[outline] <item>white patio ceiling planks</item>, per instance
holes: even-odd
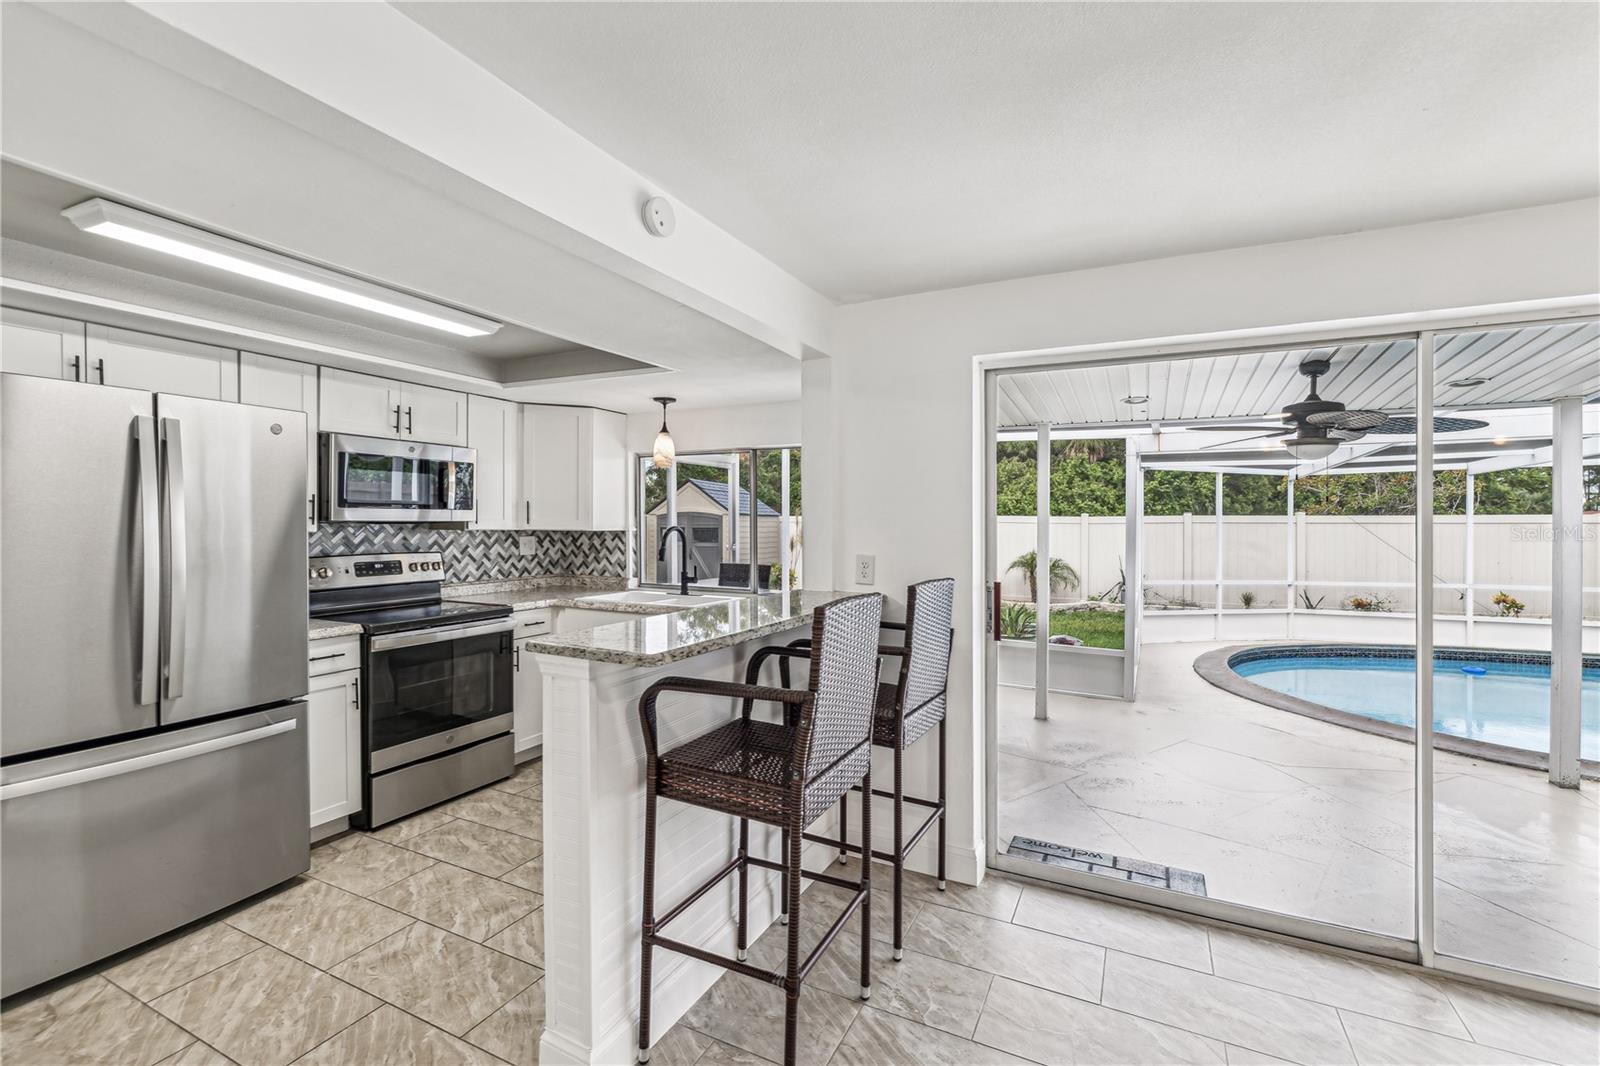
[[[1285,404],[1305,397],[1308,381],[1297,371],[1301,362],[1312,355],[1331,359],[1332,369],[1319,383],[1319,392],[1355,408],[1375,408],[1398,414],[1415,409],[1414,340],[1404,337],[1353,344],[1213,355],[1153,362],[1065,368],[1002,376],[997,401],[1000,427],[1141,425],[1177,422],[1275,418]],[[1535,326],[1438,334],[1436,341],[1437,408],[1454,410],[1542,403],[1561,396],[1580,395],[1593,400],[1600,392],[1600,326],[1594,319]],[[1450,382],[1486,378],[1482,386],[1454,387]],[[1146,397],[1146,401],[1130,405],[1129,398]]]

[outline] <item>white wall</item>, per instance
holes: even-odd
[[[851,588],[851,558],[857,552],[877,555],[877,585],[901,611],[907,583],[946,574],[958,578],[956,654],[952,665],[949,764],[952,875],[972,879],[983,857],[981,718],[974,687],[975,526],[974,358],[985,354],[1592,294],[1600,290],[1600,199],[1436,223],[1137,263],[840,307],[828,370],[806,363],[803,403],[808,458],[814,433],[826,433],[833,461],[807,468],[807,501],[813,545],[830,526],[834,587]],[[931,795],[933,744],[924,744],[908,758],[908,789]],[[819,506],[831,508],[829,526],[816,522]],[[820,583],[817,552],[810,557],[813,583]],[[927,869],[925,847],[915,864]]]
[[[667,408],[667,423],[678,453],[733,448],[776,448],[797,446],[802,438],[801,403],[795,402],[692,409],[681,409],[675,404]],[[661,412],[659,406],[653,413],[628,415],[627,437],[630,454],[649,454],[661,424]]]

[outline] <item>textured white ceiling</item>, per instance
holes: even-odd
[[[400,9],[545,109],[822,292],[846,302],[1056,271],[1432,220],[1596,195],[1600,138],[1600,25],[1595,4],[554,4],[410,3]]]

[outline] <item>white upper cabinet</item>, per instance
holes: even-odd
[[[626,528],[627,500],[626,419],[620,414],[587,408],[524,405],[522,428],[524,517],[528,528],[558,530],[617,530]]]
[[[236,401],[239,394],[238,353],[234,350],[94,324],[86,326],[85,371],[81,381],[217,400]]]
[[[240,352],[240,401],[247,404],[301,411],[307,415],[307,531],[316,529],[318,481],[317,474],[318,392],[318,369],[315,365],[249,352]]]
[[[402,437],[430,443],[466,446],[468,442],[468,416],[466,395],[458,392],[401,382],[399,389],[403,412]]]
[[[467,411],[465,394],[331,368],[323,368],[321,375],[320,414],[321,430],[375,437],[401,438],[448,445],[467,444]]]
[[[0,308],[0,371],[69,380],[82,380],[84,371],[85,325],[80,321],[9,308]]]
[[[399,437],[401,418],[398,383],[382,378],[323,366],[320,373],[319,419],[321,431],[344,433],[375,437]]]
[[[516,403],[469,394],[467,398],[467,444],[476,450],[475,486],[477,519],[472,527],[486,529],[509,529],[524,528],[525,505],[521,490],[522,471],[520,411]]]

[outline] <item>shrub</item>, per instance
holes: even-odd
[[[1247,609],[1251,609],[1256,601],[1256,594],[1252,591],[1247,590],[1240,593],[1239,600],[1242,608]]]
[[[1011,602],[1002,604],[1000,615],[1001,634],[1003,638],[1027,639],[1035,636],[1035,610],[1025,603]]]
[[[1345,606],[1351,610],[1369,612],[1389,612],[1393,610],[1393,602],[1389,597],[1376,593],[1370,596],[1352,595],[1346,599]]]
[[[1526,608],[1526,604],[1502,590],[1493,597],[1492,602],[1496,607],[1500,616],[1505,617],[1520,617]]]

